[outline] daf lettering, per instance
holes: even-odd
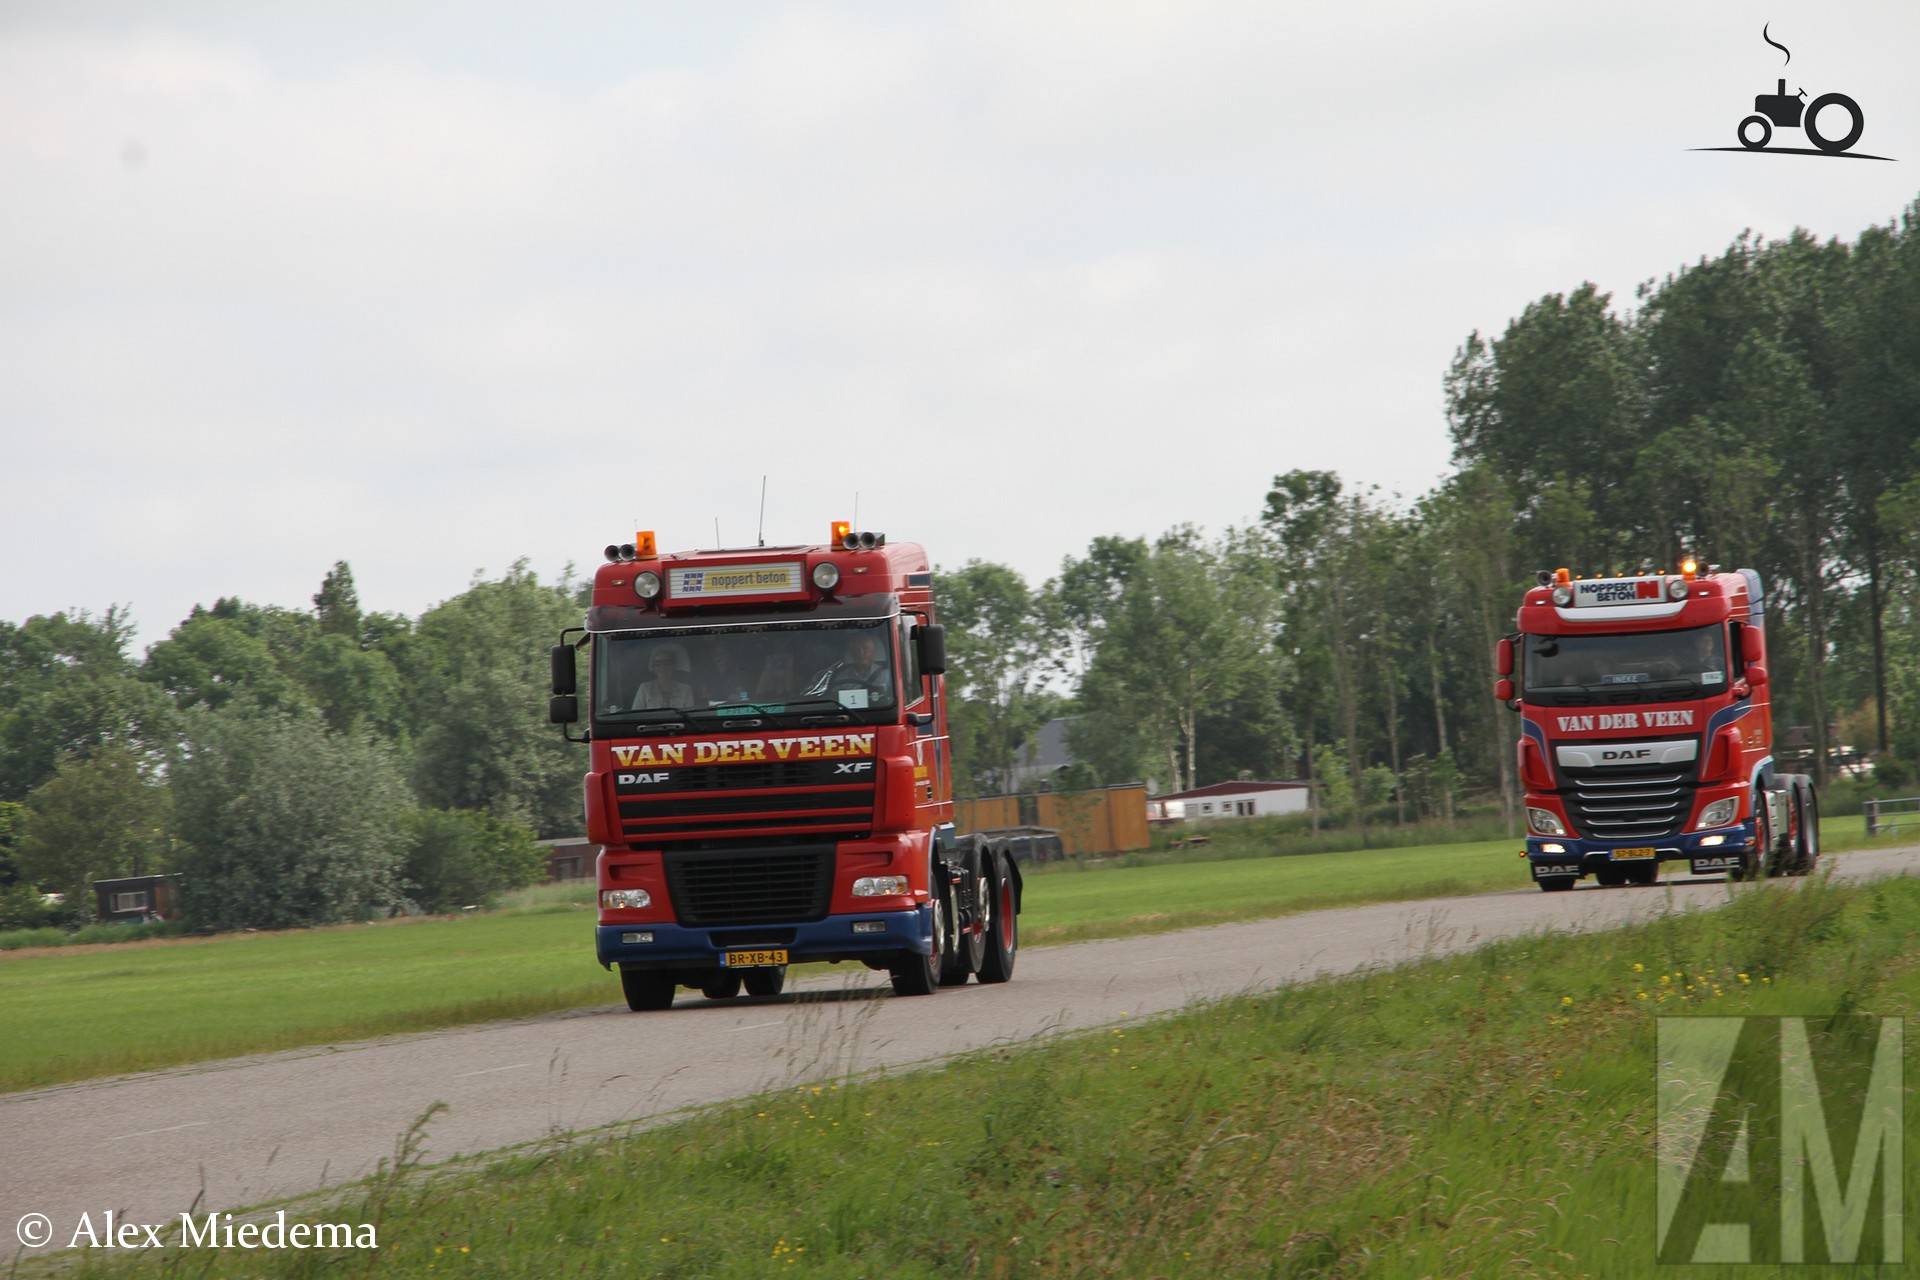
[[[1652,755],[1652,748],[1639,748],[1635,749],[1605,749],[1601,750],[1601,756],[1604,761],[1621,761],[1642,760],[1648,758]]]
[[[642,785],[666,782],[671,774],[664,772],[627,773],[617,774],[617,783],[622,786]]]

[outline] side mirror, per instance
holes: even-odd
[[[914,643],[916,644],[920,670],[926,675],[942,675],[946,669],[946,652],[944,627],[937,623],[914,628]]]
[[[1760,630],[1750,625],[1741,627],[1741,641],[1743,662],[1750,665],[1764,661],[1764,640]]]
[[[1744,677],[1751,686],[1758,688],[1766,685],[1768,681],[1768,672],[1764,665],[1750,661]]]
[[[1502,676],[1510,676],[1514,669],[1514,647],[1511,639],[1503,638],[1496,644],[1496,672]]]
[[[551,675],[551,692],[555,695],[574,695],[577,691],[577,680],[574,649],[571,645],[561,644],[552,647],[550,653]],[[565,722],[555,719],[554,723],[571,723],[575,717],[570,716]]]
[[[549,703],[549,722],[558,725],[568,725],[576,723],[579,717],[577,696],[573,694],[551,696]]]
[[[1510,702],[1514,695],[1514,685],[1511,679],[1503,676],[1494,683],[1494,696],[1501,702]]]

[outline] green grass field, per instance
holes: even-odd
[[[379,1222],[379,1254],[211,1253],[81,1258],[80,1275],[385,1274],[511,1276],[1342,1276],[1645,1275],[1654,1271],[1656,1015],[1911,1013],[1920,999],[1920,881],[1859,887],[1755,885],[1722,912],[1683,915],[1622,932],[1509,940],[1470,954],[1361,977],[1324,981],[1031,1047],[973,1054],[939,1070],[819,1084],[718,1108],[662,1128],[522,1153],[477,1169],[375,1181],[317,1216],[328,1222]],[[1920,1219],[1906,1215],[1904,1250],[1920,1256]],[[1907,1105],[1906,1149],[1920,1142],[1920,1107]],[[1905,1203],[1915,1204],[1920,1161],[1906,1160]],[[1920,1046],[1907,1038],[1908,1081]]]
[[[617,1001],[618,985],[591,958],[591,888],[568,886],[531,891],[522,906],[460,918],[0,955],[0,1058],[0,1092],[107,1074]],[[1476,892],[1528,884],[1513,841],[1498,841],[1255,859],[1041,870],[1030,878],[1022,921],[1026,945],[1042,945],[1278,915],[1331,906]]]

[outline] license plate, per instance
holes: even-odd
[[[1611,857],[1615,861],[1655,859],[1657,851],[1651,847],[1626,847],[1613,849]]]
[[[723,953],[722,961],[724,967],[733,968],[782,966],[788,964],[788,952],[784,949],[753,949],[749,950],[731,950]]]

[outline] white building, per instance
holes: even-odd
[[[1220,783],[1149,799],[1148,804],[1149,821],[1161,822],[1231,819],[1308,812],[1312,788],[1305,782],[1238,781]]]

